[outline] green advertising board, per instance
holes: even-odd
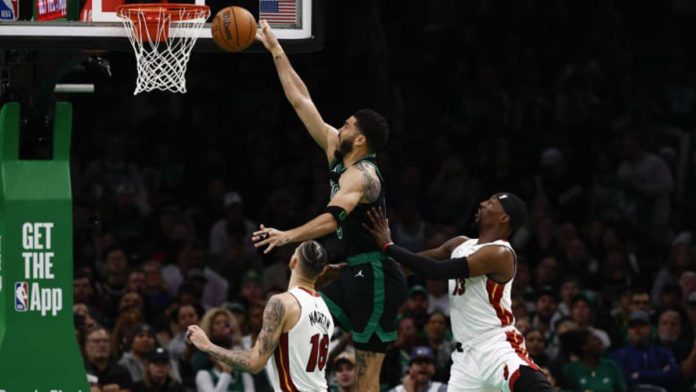
[[[18,103],[7,103],[0,112],[0,392],[88,392],[89,388],[75,334],[72,309],[73,298],[72,285],[73,266],[72,241],[72,209],[69,160],[72,118],[70,103],[58,103],[55,112],[52,160],[20,160],[18,156],[20,109]]]

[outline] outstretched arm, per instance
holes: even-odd
[[[440,260],[449,258],[454,249],[469,239],[465,236],[459,236],[450,239],[438,247],[423,251],[419,253],[419,255],[431,258]]]
[[[371,222],[371,226],[363,224],[366,229],[372,234],[378,244],[386,254],[410,269],[415,273],[427,279],[452,279],[486,275],[494,275],[500,280],[508,280],[514,274],[514,256],[507,248],[500,246],[490,246],[482,248],[468,257],[454,258],[440,261],[427,257],[418,255],[396,245],[392,241],[388,221],[383,215],[381,209],[372,209],[368,214]]]
[[[335,231],[338,227],[338,222],[347,216],[363,199],[367,193],[375,193],[375,186],[379,195],[379,185],[373,185],[375,180],[379,184],[379,180],[369,176],[375,173],[367,173],[355,165],[349,168],[341,177],[339,183],[340,189],[328,204],[327,211],[301,226],[287,231],[282,231],[272,228],[267,228],[261,225],[260,229],[254,233],[252,239],[257,247],[268,246],[263,253],[269,253],[273,248],[291,243],[300,242],[325,236]]]
[[[307,87],[293,68],[267,21],[261,19],[261,30],[257,32],[256,38],[271,52],[286,97],[316,143],[324,149],[329,160],[333,158],[333,154],[338,142],[338,133],[336,129],[325,123],[311,98]]]
[[[263,316],[263,325],[255,344],[250,350],[229,350],[211,343],[205,333],[197,325],[188,326],[187,339],[200,350],[209,354],[215,358],[236,369],[247,372],[258,373],[263,369],[268,359],[278,345],[285,321],[287,317],[286,307],[279,295],[276,295],[271,298],[266,306]]]

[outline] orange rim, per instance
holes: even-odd
[[[210,11],[209,7],[204,5],[184,4],[160,3],[146,3],[142,4],[134,4],[120,5],[116,8],[116,12],[119,17],[126,18],[136,21],[139,14],[144,14],[146,22],[159,21],[161,13],[167,14],[174,21],[179,21],[183,20],[196,19],[201,17],[200,13],[205,13],[208,17]]]

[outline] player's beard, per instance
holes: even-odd
[[[475,215],[470,227],[475,230],[476,230],[480,231],[481,227],[481,210],[479,209]]]
[[[341,160],[353,150],[353,145],[352,140],[348,140],[344,139],[345,140],[339,140],[339,145],[337,149],[335,150],[334,155],[335,159]]]

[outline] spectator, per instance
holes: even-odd
[[[682,291],[682,296],[683,294],[684,301],[688,301],[689,296],[696,292],[696,272],[692,271],[686,271],[681,274],[679,281],[679,285]]]
[[[682,318],[679,312],[672,310],[664,310],[659,318],[659,322],[657,331],[659,344],[670,349],[680,367],[680,376],[681,374],[680,385],[681,389],[685,389],[689,384],[693,384],[696,373],[696,341],[691,341],[683,338],[681,333],[682,327]]]
[[[527,319],[529,322],[530,310],[528,309],[528,305],[524,298],[519,296],[513,296],[511,299],[511,308],[513,315],[516,320]]]
[[[563,340],[567,350],[578,359],[563,366],[563,375],[568,388],[573,391],[582,392],[590,390],[596,392],[626,392],[627,388],[619,367],[613,360],[602,358],[603,346],[599,338],[589,330],[579,329],[565,333]]]
[[[547,340],[548,340],[552,333],[552,329],[551,319],[557,309],[557,296],[554,290],[551,287],[545,286],[538,289],[536,302],[535,315],[532,321],[532,328],[542,333]]]
[[[144,263],[142,267],[145,279],[145,286],[144,288],[145,296],[149,305],[149,309],[153,312],[158,313],[162,312],[169,303],[171,298],[167,291],[162,275],[161,264],[154,260],[149,260]]]
[[[260,210],[259,214],[261,222],[274,222],[274,227],[283,230],[290,229],[303,223],[296,213],[296,201],[292,193],[288,189],[279,188],[271,191],[267,199],[267,203]]]
[[[141,313],[145,312],[144,311],[144,300],[138,292],[132,291],[134,292],[128,292],[123,296],[119,302],[118,307],[119,313],[123,312],[130,309],[134,309]]]
[[[104,311],[105,321],[111,325],[115,319],[118,308],[118,303],[126,291],[126,285],[129,269],[125,249],[117,244],[104,251],[104,265],[105,270],[104,281],[100,287],[100,296],[102,300],[99,308]]]
[[[330,388],[330,392],[358,392],[354,368],[355,368],[355,355],[344,351],[335,358],[333,362],[333,367],[335,382],[336,385]]]
[[[577,176],[569,176],[567,160],[559,149],[555,147],[550,147],[542,151],[539,162],[540,164],[540,171],[539,175],[535,180],[535,184],[538,188],[538,191],[548,200],[554,212],[558,215],[565,218],[577,217],[583,206],[584,192],[582,185],[577,180]]]
[[[668,240],[668,225],[671,214],[670,199],[670,193],[674,186],[672,176],[666,164],[657,156],[644,150],[638,135],[632,132],[625,132],[623,139],[623,150],[625,159],[621,162],[617,171],[617,177],[627,193],[634,196],[640,208],[645,210],[647,217],[645,233],[651,241],[663,244]]]
[[[597,283],[593,287],[605,298],[617,298],[626,287],[633,287],[637,284],[639,275],[638,266],[636,263],[629,262],[629,255],[620,247],[616,246],[606,252],[606,258],[602,266],[601,275],[593,278]]]
[[[425,327],[425,333],[427,344],[433,351],[435,356],[435,364],[436,372],[432,379],[445,382],[449,379],[449,370],[450,362],[453,346],[451,341],[447,336],[449,327],[447,318],[443,312],[437,310],[429,314]]]
[[[132,385],[132,380],[127,369],[117,363],[111,354],[110,335],[107,329],[101,326],[94,326],[86,332],[84,345],[85,361],[85,368],[88,374],[96,376],[100,388],[115,388],[118,390],[130,390]]]
[[[210,236],[209,251],[212,258],[227,259],[227,251],[229,250],[228,237],[227,233],[231,230],[235,232],[242,233],[241,238],[246,239],[244,246],[251,252],[255,251],[251,238],[251,233],[253,233],[257,226],[255,223],[245,218],[243,200],[239,193],[235,192],[229,192],[225,194],[223,199],[225,211],[225,217],[215,222],[210,230]]]
[[[690,330],[687,332],[687,336],[694,337],[696,336],[696,293],[692,293],[688,298],[687,305],[688,325]]]
[[[528,353],[532,360],[540,367],[547,367],[550,362],[549,358],[545,352],[545,339],[539,331],[533,330],[529,330],[525,335],[525,344]]]
[[[535,291],[531,284],[530,267],[523,259],[518,256],[517,271],[512,286],[512,292],[511,294],[513,298],[520,298],[526,301],[534,302],[535,296]],[[533,305],[530,310],[534,310]]]
[[[260,332],[263,325],[263,316],[267,301],[263,300],[259,300],[251,304],[248,311],[247,334],[241,340],[242,349],[250,349],[256,340]],[[264,391],[271,387],[267,374],[266,376],[265,368],[262,372],[252,375],[256,389],[260,391]]]
[[[687,358],[682,361],[680,365],[681,371],[681,377],[682,385],[690,386],[690,391],[693,390],[696,385],[696,340],[694,340],[691,350]]]
[[[448,285],[447,281],[437,280],[427,280],[426,285],[428,296],[428,303],[429,305],[428,312],[431,313],[436,310],[438,310],[443,313],[449,318],[449,298]]]
[[[538,287],[547,286],[552,287],[556,285],[559,275],[559,269],[558,262],[555,257],[551,256],[547,256],[542,259],[537,266],[535,270],[535,285]]]
[[[532,330],[531,324],[530,320],[526,317],[521,317],[523,318],[515,318],[515,326],[520,333],[520,334],[524,335],[528,332]]]
[[[247,310],[241,303],[237,302],[226,302],[222,307],[231,312],[235,319],[241,333],[244,337],[248,331]],[[251,347],[251,345],[248,346]]]
[[[586,329],[595,334],[601,341],[605,350],[611,347],[611,342],[607,333],[599,328],[594,327],[594,310],[593,312],[592,304],[588,298],[582,295],[578,295],[572,300],[571,317],[576,324],[581,329]]]
[[[210,262],[210,266],[228,280],[230,287],[230,293],[239,293],[242,276],[249,270],[262,271],[263,267],[263,260],[255,249],[251,249],[246,245],[249,240],[246,232],[241,231],[237,228],[228,226],[227,237],[228,235],[228,249],[224,259],[211,258]]]
[[[565,254],[565,262],[563,265],[563,269],[566,276],[574,276],[578,278],[580,285],[584,287],[595,288],[599,285],[597,281],[599,270],[599,262],[593,256],[588,253],[585,243],[580,238],[574,238],[569,240],[567,246]]]
[[[632,310],[632,299],[633,289],[629,288],[625,288],[621,293],[618,298],[613,300],[613,307],[611,311],[611,314],[614,320],[615,324],[620,325],[625,325]]]
[[[231,349],[240,346],[241,333],[236,323],[236,319],[228,310],[221,308],[212,308],[206,312],[201,321],[200,326],[213,343],[225,348]],[[200,351],[196,351],[191,361],[192,367],[194,371],[210,369],[214,366],[209,355]]]
[[[398,385],[408,370],[410,361],[410,351],[419,344],[419,340],[415,322],[412,317],[403,317],[398,321],[397,330],[397,340],[387,349],[381,371],[380,379],[382,384],[386,384],[388,388],[392,388]]]
[[[657,336],[658,338],[657,343],[671,350],[677,362],[680,363],[686,359],[691,351],[693,345],[691,341],[682,338],[682,318],[679,312],[672,310],[665,310],[660,315],[658,320]]]
[[[392,224],[392,232],[395,241],[405,248],[413,252],[419,252],[427,249],[426,245],[428,229],[428,224],[422,218],[417,208],[416,201],[410,198],[402,199],[397,212],[398,218]]]
[[[622,369],[626,383],[630,386],[645,384],[663,387],[669,389],[676,384],[679,374],[679,368],[672,353],[669,349],[655,345],[651,341],[652,330],[649,315],[643,311],[634,311],[629,318],[629,338],[628,345],[616,351],[613,356]]]
[[[242,279],[240,293],[241,300],[245,301],[248,306],[264,299],[264,292],[262,284],[261,276],[255,271],[251,270],[244,275]]]
[[[149,355],[156,349],[156,337],[154,331],[147,324],[141,324],[130,328],[126,333],[126,346],[128,351],[124,353],[118,363],[129,371],[132,380],[136,383],[143,380],[145,374]],[[175,371],[174,366],[171,366],[171,371],[175,380],[180,381],[180,376]]]
[[[202,369],[197,372],[196,379],[196,388],[197,392],[221,392],[225,391],[232,392],[254,392],[255,390],[253,379],[249,373],[243,373],[234,369],[228,365],[216,359],[212,359],[213,365],[213,369]]]
[[[97,322],[89,315],[89,311],[85,304],[77,304],[73,305],[73,319],[75,330],[75,339],[79,344],[81,353],[84,352],[84,344],[86,331],[93,327],[97,325]]]
[[[572,303],[574,299],[579,293],[579,287],[577,279],[578,278],[572,277],[570,278],[565,278],[561,284],[560,293],[560,302],[558,305],[558,309],[553,321],[557,318],[570,316],[571,312]]]
[[[432,381],[435,371],[435,359],[433,351],[428,346],[418,346],[413,349],[410,356],[410,362],[408,370],[402,380],[402,384],[391,389],[390,392],[428,392],[432,391],[439,392],[447,392],[447,385],[436,381]]]
[[[126,292],[134,292],[144,296],[145,290],[145,276],[144,272],[140,269],[133,269],[129,274],[127,279],[126,288]]]
[[[639,311],[647,313],[652,319],[652,307],[649,294],[645,289],[637,288],[630,292],[630,301],[627,308],[628,312],[622,312],[622,316],[618,321],[615,317],[615,324],[619,330],[621,342],[621,346],[623,346],[627,340],[629,330],[628,326],[630,314]]]
[[[631,313],[638,311],[646,312],[651,318],[653,310],[649,293],[645,289],[639,288],[632,291],[631,297]]]
[[[89,307],[93,308],[99,305],[95,297],[95,291],[91,275],[84,273],[77,273],[73,279],[73,303],[82,303]]]
[[[668,264],[660,269],[653,283],[652,290],[652,297],[656,306],[662,289],[669,285],[677,285],[679,282],[679,278],[684,271],[696,270],[696,259],[693,254],[691,246],[691,232],[683,232],[674,239],[670,253]]]
[[[243,340],[245,347],[248,342],[248,347],[251,348],[259,333],[262,327],[263,323],[263,311],[266,305],[266,300],[259,300],[251,305],[249,309],[248,316],[248,334]]]
[[[198,278],[202,276],[203,280],[202,305],[208,309],[220,305],[226,300],[229,286],[226,280],[216,272],[207,266],[207,253],[200,242],[191,244],[186,244],[179,248],[176,255],[177,261],[176,265],[168,265],[162,269],[162,276],[167,285],[170,295],[175,295],[186,278]]]
[[[428,316],[428,294],[424,287],[420,285],[413,285],[408,291],[408,297],[402,308],[402,313],[407,316],[410,317],[415,321],[417,330],[422,331]]]
[[[104,218],[110,223],[110,230],[123,244],[132,245],[136,243],[143,235],[145,227],[144,222],[144,217],[150,213],[150,208],[142,194],[138,195],[138,190],[136,184],[130,183],[123,183],[116,186],[112,207]]]
[[[171,376],[171,360],[167,351],[163,348],[159,347],[151,352],[147,357],[146,368],[143,376],[143,380],[135,383],[133,387],[133,392],[185,392],[184,387]]]
[[[678,285],[665,285],[659,295],[657,305],[659,310],[682,309],[684,301],[683,295],[681,289]]]
[[[143,323],[142,311],[134,308],[125,308],[119,315],[119,317],[114,327],[112,334],[112,353],[118,357],[120,357],[127,348],[126,345],[127,340],[126,335],[128,331],[134,327]]]
[[[186,378],[183,373],[192,373],[190,366],[190,362],[194,351],[191,345],[186,343],[185,336],[188,326],[193,325],[197,325],[199,320],[199,313],[195,306],[191,305],[181,305],[172,313],[172,317],[176,322],[178,332],[168,344],[168,350],[171,356],[172,361],[184,380]]]

